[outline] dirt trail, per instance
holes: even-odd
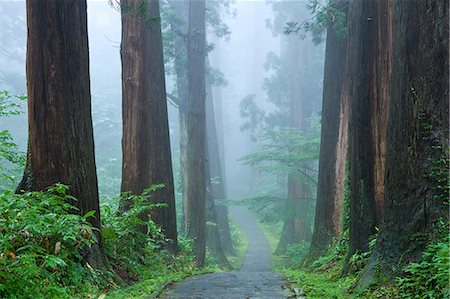
[[[289,292],[285,287],[284,282],[279,273],[272,272],[270,261],[270,247],[265,237],[253,219],[245,209],[231,206],[230,211],[244,232],[248,236],[249,242],[249,248],[244,260],[243,266],[239,272],[229,272],[213,273],[191,277],[177,284],[161,298],[237,298],[270,298],[272,299],[289,297]]]

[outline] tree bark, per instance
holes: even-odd
[[[211,85],[208,82],[208,91],[206,97],[206,132],[207,138],[208,168],[210,180],[206,182],[210,182],[210,190],[216,213],[216,220],[218,227],[221,246],[223,249],[230,253],[234,252],[232,241],[228,216],[228,208],[225,204],[216,202],[216,200],[226,200],[225,187],[224,181],[225,183],[224,173],[222,170],[222,164],[220,156],[216,126],[216,120],[215,107],[213,99],[213,94]]]
[[[182,194],[183,216],[182,231],[187,232],[187,226],[188,226],[185,215],[188,213],[188,203],[186,195],[187,161],[187,155],[186,151],[187,143],[187,123],[186,125],[187,111],[188,85],[187,78],[187,42],[182,34],[187,34],[188,28],[188,24],[189,2],[175,0],[172,5],[179,19],[181,24],[177,26],[174,23],[173,28],[178,32],[175,38],[175,67],[177,87],[179,119],[180,143],[180,169]]]
[[[211,127],[211,117],[214,122],[214,116],[212,108],[212,100],[211,87],[208,83],[208,92],[206,96],[206,107],[207,111],[206,116],[207,121],[206,132],[207,139],[205,145],[206,146],[205,153],[208,158],[205,163],[206,195],[205,199],[206,203],[206,242],[210,253],[219,265],[227,269],[231,270],[232,268],[224,252],[220,235],[220,229],[218,220],[217,207],[218,206],[215,202],[214,194],[215,184],[211,181],[217,179],[211,175],[212,164],[211,161],[211,151],[213,148],[212,140],[210,138],[215,127]]]
[[[28,30],[27,53],[27,77],[29,134],[27,160],[23,179],[18,187],[18,192],[27,191],[41,191],[58,182],[71,186],[68,192],[78,200],[70,203],[79,209],[78,213],[83,215],[90,211],[95,211],[95,216],[88,219],[96,229],[100,229],[100,212],[95,162],[91,107],[86,1],[50,0],[30,0],[26,2]],[[94,267],[106,267],[106,261],[102,251],[100,230],[96,232],[99,242],[87,251],[86,261]]]
[[[205,260],[205,194],[206,190],[205,167],[206,134],[205,129],[205,60],[205,0],[191,0],[189,4],[189,26],[188,49],[188,94],[187,117],[187,161],[186,194],[188,206],[186,210],[186,220],[188,237],[194,240],[194,247],[195,259],[198,266],[204,266]]]
[[[419,259],[424,248],[434,237],[437,223],[442,219],[448,235],[448,143],[449,129],[448,125],[449,109],[448,103],[449,91],[449,29],[448,25],[449,11],[449,2],[444,0],[437,1],[423,0],[405,1],[394,1],[393,40],[393,53],[392,84],[390,88],[390,97],[385,184],[385,199],[384,216],[375,248],[360,283],[363,287],[373,282],[375,271],[389,275],[394,274],[392,265],[401,265],[411,260]]]
[[[122,106],[123,126],[123,134],[122,145],[123,151],[121,191],[139,195],[147,188],[156,184],[164,184],[165,187],[154,192],[149,200],[155,203],[163,203],[168,206],[151,211],[151,218],[162,227],[167,238],[171,240],[170,248],[177,250],[177,236],[175,202],[170,146],[162,45],[161,26],[159,20],[159,0],[122,0],[121,4],[122,12],[122,42],[121,46],[123,102]],[[121,203],[121,210],[129,209],[132,203],[124,199]],[[135,11],[141,7],[142,11]]]
[[[366,0],[362,1],[354,0],[350,2],[349,13],[348,59],[349,67],[349,103],[350,107],[349,126],[349,169],[350,191],[350,232],[349,251],[347,259],[357,252],[367,252],[369,239],[376,233],[376,228],[380,223],[383,200],[383,184],[380,177],[384,177],[384,168],[386,140],[387,104],[390,98],[386,91],[389,87],[390,78],[391,42],[390,33],[391,7],[391,1]]]
[[[326,51],[324,75],[321,136],[317,198],[314,230],[307,262],[312,263],[318,256],[325,255],[332,240],[341,234],[341,219],[344,195],[343,185],[345,174],[345,153],[346,143],[345,136],[340,136],[340,132],[346,132],[347,128],[345,123],[340,120],[345,117],[343,109],[344,87],[347,52],[347,36],[340,37],[330,21],[327,28]],[[348,1],[337,2],[336,7],[346,15],[347,11]],[[340,146],[340,141],[344,142]]]

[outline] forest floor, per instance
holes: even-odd
[[[202,275],[194,276],[174,285],[171,289],[162,296],[162,298],[267,298],[292,298],[288,289],[280,274],[272,271],[270,259],[271,251],[269,244],[266,238],[250,213],[244,209],[239,207],[230,207],[230,212],[244,233],[248,236],[249,242],[248,251],[245,257],[241,271],[212,273]]]

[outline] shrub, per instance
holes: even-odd
[[[117,208],[119,199],[110,200],[110,202],[102,205],[102,233],[106,256],[121,277],[126,281],[137,280],[139,277],[137,269],[151,261],[147,257],[158,250],[162,249],[169,240],[166,240],[160,227],[153,220],[144,221],[142,215],[151,213],[153,209],[166,206],[163,204],[156,204],[149,201],[152,192],[164,186],[156,185],[147,189],[140,195],[133,195],[127,192],[121,196],[131,203],[131,207],[129,210],[119,213]]]
[[[19,178],[23,170],[25,163],[25,154],[19,151],[18,147],[8,130],[0,130],[0,191],[2,191],[13,187]],[[17,96],[9,94],[7,91],[0,90],[0,117],[8,117],[20,115],[22,112],[22,107],[21,102],[26,100],[26,96]]]
[[[93,213],[89,213],[83,216],[72,214],[77,209],[67,202],[76,200],[66,193],[69,187],[61,184],[56,184],[44,192],[30,192],[18,195],[6,190],[0,196],[0,298],[37,298],[41,296],[47,298],[57,297],[61,298],[70,297],[74,292],[74,286],[79,286],[83,283],[96,282],[97,285],[100,274],[87,264],[83,265],[82,249],[88,247],[97,241],[91,225],[87,220]]]
[[[399,289],[402,298],[450,298],[450,242],[450,238],[448,235],[442,240],[428,245],[423,253],[421,262],[412,262],[403,269],[403,274],[397,278],[395,282]]]
[[[301,242],[299,243],[289,244],[287,247],[286,254],[287,258],[290,262],[289,267],[300,267],[304,258],[307,254],[310,246],[310,244],[306,242]]]

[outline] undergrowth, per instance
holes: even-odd
[[[76,208],[67,203],[72,197],[66,194],[67,186],[58,184],[43,192],[30,192],[19,195],[15,194],[10,191],[4,191],[0,196],[0,298],[66,298],[73,297],[77,293],[90,289],[90,283],[102,288],[108,286],[107,276],[83,262],[82,250],[96,242],[96,237],[88,220],[92,213],[82,216],[71,214]]]
[[[401,298],[450,298],[450,238],[447,234],[443,239],[432,243],[428,245],[422,255],[421,261],[411,263],[404,267],[402,273],[395,281],[395,285],[398,289],[398,293]]]
[[[196,267],[192,257],[192,245],[181,237],[179,241],[179,252],[175,254],[166,249],[168,244],[161,229],[152,221],[143,222],[139,215],[159,206],[148,202],[148,197],[154,189],[147,190],[141,195],[127,195],[134,205],[130,210],[119,215],[114,207],[107,204],[102,207],[102,238],[105,255],[111,267],[99,270],[86,263],[83,255],[84,249],[98,242],[95,232],[88,220],[95,215],[91,212],[83,216],[72,214],[77,208],[67,203],[76,199],[68,194],[68,186],[57,184],[42,192],[29,192],[22,194],[15,194],[10,191],[4,191],[0,196],[0,298],[94,298],[106,293],[108,298],[135,298],[155,296],[161,292],[167,283],[179,280],[189,275],[212,270],[207,268],[200,270]],[[141,232],[142,226],[146,226],[146,234]]]
[[[230,253],[225,253],[234,270],[240,270],[243,264],[245,256],[248,250],[249,241],[248,238],[238,225],[232,216],[230,214],[230,230],[231,236],[233,243],[234,252]]]
[[[167,283],[181,280],[187,276],[211,270],[207,268],[199,270],[193,260],[191,242],[181,237],[179,239],[179,248],[176,254],[167,249],[171,247],[171,241],[165,238],[163,232],[159,226],[151,220],[143,221],[140,216],[156,208],[164,208],[164,205],[151,203],[148,199],[154,191],[164,186],[155,185],[147,189],[140,195],[123,194],[132,203],[132,208],[118,215],[117,208],[119,199],[113,199],[102,205],[102,234],[104,241],[106,255],[113,270],[124,282],[130,286],[119,288],[108,293],[107,298],[138,298],[158,295]],[[144,227],[147,233],[141,233]]]
[[[394,280],[388,281],[378,281],[372,288],[361,290],[354,288],[358,281],[358,276],[364,268],[376,243],[376,235],[370,240],[368,252],[354,254],[349,258],[348,273],[344,274],[343,269],[348,249],[348,229],[339,241],[335,241],[329,248],[327,254],[319,258],[309,267],[303,265],[303,259],[308,253],[308,243],[291,244],[284,255],[272,255],[272,263],[274,270],[283,274],[290,285],[295,290],[305,294],[307,298],[365,298],[369,299],[376,298],[415,298],[419,299],[426,298],[450,298],[450,237],[447,232],[427,246],[424,251],[420,260],[405,265]],[[279,232],[279,225],[258,222],[269,242],[273,253],[278,242]]]

